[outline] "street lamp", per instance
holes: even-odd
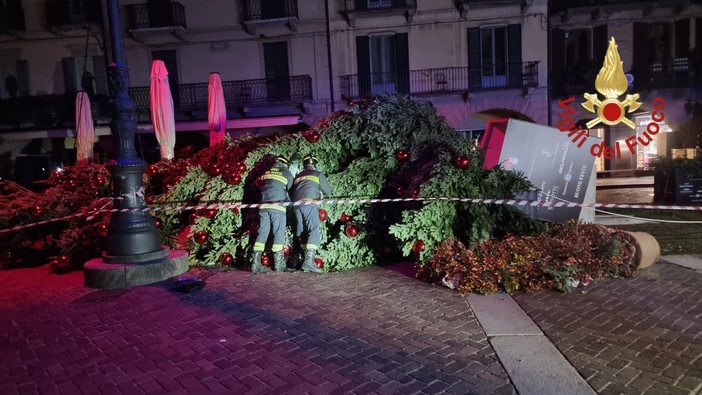
[[[159,232],[155,225],[155,221],[148,212],[144,194],[143,175],[146,164],[137,154],[134,144],[134,138],[137,130],[134,104],[129,95],[129,72],[122,53],[123,43],[118,0],[106,0],[112,48],[113,61],[108,67],[108,72],[113,114],[111,129],[118,146],[117,159],[107,164],[113,180],[113,208],[120,211],[113,212],[107,234],[105,252],[102,257],[87,262],[84,267],[85,282],[86,286],[98,288],[127,288],[132,286],[153,283],[184,272],[188,269],[187,252],[165,249],[161,245]]]

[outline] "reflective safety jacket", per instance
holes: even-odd
[[[293,176],[284,164],[277,162],[267,171],[260,177],[261,189],[261,202],[281,202],[288,201],[288,192],[293,185]]]
[[[322,198],[322,197],[330,195],[332,191],[332,187],[323,173],[312,168],[305,168],[295,177],[293,189],[291,194],[294,201],[300,200],[311,199],[317,200]]]

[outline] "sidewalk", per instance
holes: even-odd
[[[122,291],[90,290],[82,287],[82,274],[50,275],[45,267],[0,272],[4,288],[0,296],[1,332],[0,394],[59,393],[132,393],[310,393],[314,394],[395,393],[525,394],[524,379],[513,366],[521,367],[516,348],[508,346],[490,324],[475,315],[484,313],[474,300],[442,287],[426,284],[411,277],[412,264],[399,264],[317,276],[303,273],[254,275],[244,271],[214,272],[203,290],[188,294],[176,293],[169,282]],[[569,294],[554,292],[491,296],[487,298],[513,299],[529,316],[515,309],[515,313],[534,321],[544,340],[565,357],[579,377],[588,383],[584,390],[604,394],[693,394],[702,390],[702,272],[666,263],[657,263],[633,279],[608,280]],[[545,347],[520,360],[541,361]],[[534,381],[554,378],[535,376]]]

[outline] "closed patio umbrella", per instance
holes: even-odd
[[[96,136],[93,123],[89,98],[87,93],[82,91],[77,93],[76,100],[76,145],[77,155],[76,162],[85,162],[89,163],[93,161],[93,146],[96,141]]]
[[[163,60],[154,60],[152,64],[150,90],[150,104],[152,124],[158,141],[160,145],[161,159],[174,159],[175,132],[174,106],[168,79],[168,74]]]
[[[210,144],[210,148],[223,140],[226,133],[227,115],[221,79],[219,73],[214,72],[210,74],[208,89],[208,117]]]

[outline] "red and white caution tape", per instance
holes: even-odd
[[[553,201],[505,199],[456,198],[452,197],[419,197],[415,198],[408,198],[334,199],[324,199],[316,201],[305,201],[270,203],[266,204],[275,204],[285,207],[315,204],[326,205],[361,204],[412,202],[423,202],[442,201],[483,204],[495,204],[517,206],[567,208],[581,207],[597,209],[625,208],[630,209],[693,211],[702,211],[702,206],[687,206],[639,204],[581,203],[562,201],[555,202]],[[193,205],[156,205],[151,207],[137,208],[123,208],[101,209],[33,223],[22,225],[0,230],[0,234],[14,231],[53,222],[68,220],[75,217],[88,216],[90,220],[99,213],[136,212],[156,212],[219,209],[237,209],[258,208],[263,204],[257,203],[243,203],[239,202],[225,203],[214,202],[216,203]]]

